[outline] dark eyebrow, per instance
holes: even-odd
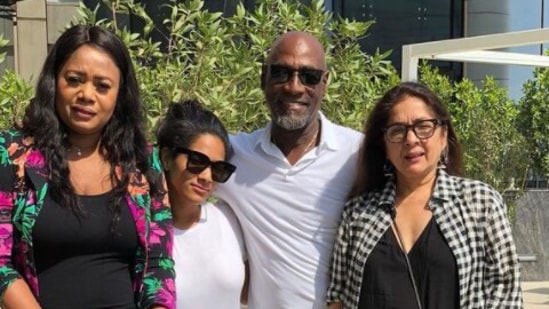
[[[75,69],[67,69],[66,71],[65,69],[65,74],[69,74],[69,73],[78,75],[79,76],[88,76],[88,74],[84,71],[79,70]],[[105,80],[112,80],[111,78],[105,75],[95,75],[90,77],[94,78],[92,79],[98,80],[96,79]]]
[[[437,119],[435,118],[416,118],[418,119],[414,119],[410,125],[423,121]],[[408,123],[402,122],[394,122],[387,125],[387,126],[399,124],[402,125],[409,125]]]
[[[65,71],[65,74],[75,74],[79,76],[80,77],[84,76],[87,77],[87,74],[83,71],[73,69],[69,69]],[[106,81],[113,82],[115,81],[106,76],[100,75],[94,75],[96,76],[92,76],[92,80],[99,81]]]
[[[81,76],[81,75],[85,75],[82,71],[76,70],[69,70],[71,69],[67,70],[66,69],[65,74],[75,74]]]

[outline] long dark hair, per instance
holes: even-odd
[[[354,197],[373,190],[379,190],[383,188],[387,179],[385,168],[387,157],[384,140],[384,131],[390,116],[391,111],[395,105],[407,97],[416,97],[422,100],[435,114],[437,119],[441,120],[447,131],[448,146],[448,152],[446,166],[446,171],[451,175],[462,175],[463,167],[461,146],[453,128],[450,115],[445,107],[437,95],[424,85],[416,82],[404,82],[387,91],[376,104],[370,114],[367,120],[363,131],[365,136],[360,150],[359,159],[359,169],[350,196]]]
[[[125,45],[114,33],[98,26],[84,25],[76,25],[65,31],[58,39],[49,52],[38,80],[35,96],[26,110],[21,128],[25,135],[34,137],[36,147],[42,151],[45,156],[49,172],[50,190],[53,199],[77,213],[81,213],[78,200],[70,181],[66,152],[64,147],[69,130],[57,114],[55,106],[57,77],[64,64],[77,49],[84,45],[88,45],[107,53],[112,59],[120,71],[120,86],[114,113],[101,133],[100,150],[105,158],[111,165],[111,178],[115,186],[115,198],[111,205],[118,215],[120,209],[120,205],[126,191],[130,174],[138,170],[148,178],[152,195],[157,198],[161,192],[158,177],[154,177],[148,165],[148,154],[146,136],[144,127],[145,121],[143,106],[140,100],[138,85],[129,53]],[[121,167],[122,175],[118,179],[114,171],[117,166]]]
[[[171,151],[175,148],[187,148],[200,136],[204,134],[209,134],[219,137],[223,143],[225,151],[225,160],[229,159],[233,154],[233,150],[226,130],[222,123],[214,113],[206,109],[197,100],[186,100],[184,101],[171,103],[165,116],[159,123],[156,132],[157,144],[160,149],[167,149]]]

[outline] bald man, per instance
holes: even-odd
[[[218,187],[216,195],[232,206],[241,223],[248,253],[250,273],[248,309],[317,309],[324,308],[333,243],[343,207],[355,176],[357,156],[361,136],[359,132],[332,123],[320,111],[328,80],[328,73],[323,46],[314,36],[303,32],[289,32],[282,35],[273,43],[261,74],[261,83],[272,120],[267,126],[251,133],[241,133],[230,137],[235,151],[232,161],[238,168],[231,179]]]

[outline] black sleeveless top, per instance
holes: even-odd
[[[418,239],[409,252],[408,256],[418,290],[423,309],[459,309],[459,287],[456,260],[433,217],[427,225]],[[416,300],[403,253],[399,246],[393,230],[389,228],[376,245],[366,261],[359,301],[359,309],[373,308],[380,309],[418,309]]]
[[[113,234],[112,223],[113,212],[107,206],[114,196],[114,191],[96,196],[81,196],[80,199],[85,215],[79,219],[70,211],[47,197],[38,217],[32,233],[34,245],[34,255],[38,275],[39,291],[39,302],[44,309],[78,308],[104,308],[135,309],[135,304],[131,269],[134,261],[138,243],[135,224],[124,198],[120,215]]]

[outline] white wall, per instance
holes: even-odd
[[[470,36],[495,33],[535,29],[545,27],[543,19],[549,17],[549,0],[465,0],[466,5],[465,36]],[[519,100],[522,96],[522,86],[526,80],[532,77],[533,68],[524,66],[493,65],[481,64],[464,64],[464,76],[475,81],[480,81],[487,75],[491,75],[500,81],[501,85],[508,88],[511,99]],[[537,45],[509,48],[508,51],[539,55],[541,52],[541,45]]]
[[[496,33],[509,32],[510,28],[509,22],[510,10],[509,2],[516,1],[525,1],[523,0],[466,0],[465,17],[464,27],[465,26],[464,36],[468,37],[473,36]],[[491,75],[500,82],[502,86],[507,86],[509,82],[509,77],[508,66],[476,63],[466,63],[464,66],[464,76],[476,82],[480,82],[484,79],[486,75]]]
[[[0,33],[6,38],[10,40],[5,50],[8,52],[5,62],[0,65],[0,77],[6,68],[14,70],[26,79],[32,83],[36,81],[44,60],[47,54],[48,46],[54,43],[65,27],[77,13],[78,1],[70,0],[59,0],[55,1],[47,0],[26,0],[17,2],[17,23],[7,19],[3,19],[0,23]]]

